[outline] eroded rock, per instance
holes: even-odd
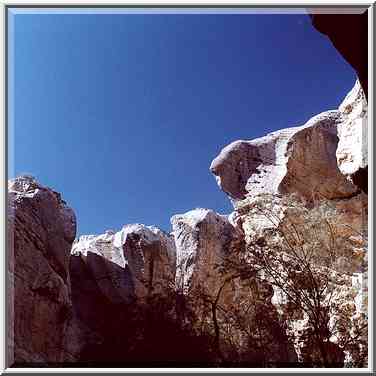
[[[367,128],[368,120],[367,112],[368,108],[366,99],[362,89],[358,80],[355,85],[340,105],[339,109],[342,115],[342,120],[338,125],[338,134],[339,140],[336,154],[338,166],[342,174],[349,178],[360,189],[367,194],[368,190],[368,126]]]
[[[100,292],[112,303],[131,303],[136,299],[141,300],[152,294],[163,294],[170,284],[174,284],[175,272],[175,246],[172,237],[155,227],[135,224],[124,226],[122,230],[118,232],[108,231],[101,235],[84,235],[74,242],[72,250],[71,268],[75,270],[73,274],[79,278],[82,274],[78,271],[85,268],[92,277]],[[75,289],[80,290],[81,282],[76,284]]]
[[[184,214],[172,217],[171,221],[176,242],[177,256],[177,288],[185,295],[186,303],[197,315],[199,330],[205,331],[214,337],[214,352],[220,361],[236,362],[232,356],[235,347],[239,362],[253,366],[263,366],[296,361],[297,359],[291,343],[289,343],[285,333],[279,322],[277,312],[271,301],[274,291],[268,282],[262,283],[254,278],[256,273],[250,268],[246,273],[240,273],[233,265],[238,263],[245,251],[244,234],[241,227],[236,226],[232,219],[207,209],[196,209]],[[192,330],[198,330],[195,324]]]
[[[109,230],[100,235],[83,235],[72,244],[76,229],[75,215],[57,193],[39,184],[32,177],[21,177],[9,182],[8,230],[9,236],[9,355],[10,363],[107,362],[164,361],[168,364],[171,354],[184,361],[212,362],[217,365],[283,366],[297,362],[320,365],[322,354],[328,353],[327,364],[365,366],[367,355],[367,263],[366,259],[367,241],[367,154],[366,150],[367,106],[360,86],[358,82],[337,110],[320,113],[302,126],[280,130],[252,141],[237,141],[224,148],[210,167],[220,186],[230,197],[235,211],[228,216],[218,214],[208,209],[198,209],[171,217],[172,233],[168,234],[155,227],[137,224],[127,225],[117,232]],[[320,311],[328,325],[317,328],[307,312],[263,270],[261,261],[268,257],[274,269],[293,276],[299,290],[310,292],[310,274],[296,262],[288,251],[301,247],[303,254],[316,250],[310,257],[312,269],[321,280],[323,294]],[[331,212],[335,220],[321,233],[318,225]],[[190,352],[175,345],[177,338],[197,346]],[[285,239],[280,233],[295,226],[300,236]],[[299,208],[288,203],[291,193],[303,205]],[[169,346],[163,349],[158,346],[161,337],[169,338]],[[319,351],[315,337],[320,329],[324,333]],[[254,210],[260,199],[264,200],[260,210]],[[341,323],[337,331],[327,328]]]
[[[367,186],[367,102],[358,81],[337,110],[325,112],[314,117],[301,127],[284,129],[251,141],[237,141],[224,148],[210,167],[221,189],[229,195],[235,210],[230,217],[235,228],[242,228],[246,250],[257,250],[270,256],[268,260],[261,257],[254,260],[251,256],[249,268],[266,263],[273,264],[273,269],[287,278],[290,272],[297,277],[278,285],[271,275],[265,277],[273,286],[272,303],[286,322],[286,332],[289,338],[294,338],[294,345],[299,361],[308,364],[335,364],[366,365],[367,289],[367,225],[368,221]],[[290,266],[288,252],[297,244],[306,252],[313,252],[309,262],[316,275],[318,285],[329,286],[328,290],[321,298],[325,312],[321,313],[331,324],[327,326],[337,335],[322,341],[320,351],[312,351],[316,340],[312,341],[312,333],[318,330],[305,311],[283,292],[283,283],[296,283],[299,291],[306,288],[307,276],[302,278],[301,285],[297,276],[305,275],[298,262],[296,271],[284,269],[285,262]],[[293,200],[298,200],[302,206],[298,209]],[[339,242],[334,248],[329,245]],[[339,329],[334,327],[340,322]],[[357,344],[354,338],[360,338]]]
[[[366,133],[367,127],[366,113],[367,109],[364,95],[358,82],[337,110],[325,112],[314,117],[302,126],[280,130],[251,141],[237,141],[225,147],[212,163],[210,169],[215,176],[221,189],[228,194],[233,201],[241,200],[247,197],[254,197],[260,194],[284,194],[295,193],[307,199],[321,198],[326,199],[336,199],[347,198],[359,193],[359,189],[366,191],[366,182],[359,183],[356,177],[362,169],[367,169]]]
[[[177,257],[177,286],[183,290],[188,290],[196,285],[205,285],[205,288],[212,293],[220,288],[221,282],[218,277],[216,269],[228,255],[231,242],[235,236],[235,230],[226,217],[218,214],[211,210],[205,209],[195,209],[184,214],[172,216],[171,220],[176,247]]]
[[[9,284],[8,297],[9,301],[8,358],[10,364],[41,364],[67,361],[75,359],[64,344],[65,330],[69,324],[71,307],[69,295],[68,266],[71,245],[75,236],[76,222],[73,210],[67,206],[58,193],[38,183],[33,177],[23,176],[10,181],[8,185],[8,268]]]

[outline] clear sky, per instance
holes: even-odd
[[[226,215],[232,210],[225,193],[221,192],[209,170],[211,161],[225,145],[237,139],[251,139],[281,128],[300,125],[319,112],[336,108],[356,81],[354,72],[328,40],[313,28],[307,15],[274,15],[126,14],[16,14],[9,19],[9,176],[31,173],[43,184],[59,191],[77,215],[78,234],[101,233],[108,229],[118,230],[126,223],[145,223],[170,231],[170,216],[199,207],[210,208]]]

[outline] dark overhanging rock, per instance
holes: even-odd
[[[366,7],[363,13],[359,14],[359,9],[355,10],[358,14],[349,14],[348,9],[343,9],[343,14],[339,8],[337,14],[317,14],[318,9],[308,9],[314,27],[320,32],[328,36],[334,46],[341,54],[348,63],[353,67],[357,74],[365,95],[368,99],[368,37],[367,33],[368,25],[368,13]]]
[[[354,184],[358,186],[360,190],[367,194],[368,194],[368,166],[364,167],[366,168],[359,168],[351,177]]]

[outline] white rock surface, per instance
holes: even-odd
[[[358,80],[356,84],[346,97],[339,107],[342,115],[342,120],[338,125],[338,131],[339,141],[336,154],[339,168],[342,173],[346,175],[351,175],[355,173],[361,168],[368,166],[368,147],[367,149],[368,134],[367,123],[368,125],[367,106],[367,101]]]
[[[91,271],[102,293],[115,303],[122,302],[128,302],[133,298],[144,299],[148,293],[158,293],[162,294],[169,284],[174,283],[176,258],[175,253],[175,246],[173,238],[156,227],[137,224],[125,225],[120,232],[108,231],[100,235],[86,235],[82,236],[74,242],[71,252],[72,256],[80,257]]]
[[[218,214],[211,210],[199,208],[190,211],[184,214],[172,216],[171,221],[176,246],[177,264],[177,286],[186,291],[191,287],[193,282],[196,284],[201,284],[205,281],[207,288],[212,291],[220,282],[218,278],[218,274],[215,270],[215,265],[221,262],[228,252],[228,246],[234,233],[234,229],[226,217]]]
[[[367,157],[364,151],[366,122],[366,106],[364,96],[357,81],[354,88],[338,110],[324,112],[314,117],[302,126],[280,130],[250,141],[236,141],[225,147],[213,161],[210,167],[221,189],[229,195],[232,200],[236,201],[266,193],[275,194],[296,193],[308,199],[317,198],[332,199],[350,197],[358,191],[358,187],[349,180],[344,174],[351,174],[361,167],[365,167],[367,163]]]
[[[338,110],[324,112],[314,117],[302,126],[280,130],[250,141],[236,141],[224,148],[219,155],[212,163],[210,168],[222,190],[229,195],[235,210],[228,218],[235,228],[242,228],[245,242],[247,246],[269,237],[276,227],[281,228],[283,223],[296,217],[286,212],[286,207],[283,203],[287,194],[294,194],[307,202],[320,200],[336,211],[336,223],[335,228],[336,238],[343,237],[351,242],[345,247],[340,247],[336,260],[331,267],[341,275],[336,286],[335,302],[329,313],[332,320],[337,321],[340,316],[346,330],[328,344],[328,350],[335,359],[342,359],[343,354],[337,344],[342,346],[345,339],[355,335],[355,328],[366,325],[367,279],[366,256],[366,240],[358,234],[365,234],[368,222],[367,213],[367,104],[363,92],[357,80],[354,87],[341,104]],[[309,359],[315,356],[314,344],[304,337],[309,329],[304,323],[307,319],[298,311],[289,311],[289,307],[279,289],[275,288],[271,302],[281,315],[292,315],[288,322],[289,329],[295,338],[294,345],[299,358]],[[346,362],[361,362],[364,355],[367,339],[363,329],[357,345],[347,352]],[[266,197],[271,198],[270,208],[266,206],[266,199],[261,211],[255,210],[255,202]],[[314,261],[315,267],[320,268],[320,255],[315,255]],[[346,286],[341,287],[341,278],[346,282]],[[266,213],[273,212],[272,221]],[[278,249],[277,243],[272,249]]]

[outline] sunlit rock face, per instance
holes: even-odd
[[[330,266],[332,292],[325,297],[325,302],[333,298],[333,306],[328,307],[331,323],[341,321],[344,328],[331,338],[327,346],[331,356],[327,361],[342,364],[365,364],[367,311],[367,225],[368,221],[367,174],[367,104],[361,87],[358,81],[337,110],[325,112],[312,118],[303,126],[281,130],[251,141],[237,141],[224,148],[212,163],[210,168],[220,187],[231,199],[235,210],[231,215],[231,221],[235,227],[242,229],[246,249],[259,241],[269,240],[273,229],[283,230],[287,222],[294,222],[298,229],[303,228],[307,220],[288,210],[284,200],[292,194],[307,205],[307,210],[319,203],[327,205],[331,210],[335,210],[335,223],[332,228],[337,237],[346,239],[347,246],[342,248]],[[311,351],[314,344],[309,342],[310,330],[306,315],[302,312],[292,312],[287,297],[274,287],[273,303],[282,317],[291,317],[287,320],[289,336],[295,338],[295,349],[300,361],[315,362],[315,352]],[[323,264],[324,257],[319,248],[312,264],[318,272],[326,270],[328,266]],[[344,344],[361,327],[360,343],[350,349]],[[273,198],[269,204],[264,203],[260,211],[253,211],[255,203],[266,196]],[[276,242],[274,246],[276,258],[281,256],[278,251],[283,243]],[[321,242],[328,242],[330,236],[320,232]],[[308,234],[314,234],[313,227],[303,230]]]
[[[368,169],[368,153],[367,146],[368,138],[367,136],[368,132],[367,127],[368,122],[367,111],[367,101],[358,80],[355,85],[341,104],[339,109],[342,115],[342,120],[338,126],[338,134],[339,140],[336,154],[339,170],[364,192],[367,193],[367,186],[368,181],[367,177]]]
[[[310,202],[320,201],[329,202],[336,207],[342,220],[347,226],[342,226],[341,231],[346,234],[349,225],[357,231],[364,232],[367,226],[368,206],[367,202],[368,172],[367,129],[367,103],[362,88],[357,80],[354,86],[337,110],[324,112],[312,118],[304,125],[299,127],[283,129],[257,139],[248,141],[236,141],[225,147],[213,161],[210,168],[222,190],[228,195],[234,206],[233,220],[242,222],[246,237],[264,225],[261,216],[256,222],[246,216],[241,219],[243,212],[247,213],[247,207],[261,195],[267,194],[275,196],[275,200],[290,193]],[[283,207],[279,212],[283,216]]]
[[[239,362],[253,366],[268,364],[294,363],[297,359],[291,343],[288,342],[286,335],[279,322],[277,312],[271,301],[274,291],[269,283],[261,283],[249,275],[245,276],[241,275],[228,266],[231,261],[238,262],[238,258],[245,252],[244,234],[241,227],[236,226],[231,217],[225,216],[208,209],[196,209],[186,213],[173,216],[171,220],[176,245],[177,259],[176,289],[185,296],[186,304],[197,316],[197,324],[200,330],[206,331],[215,337],[215,327],[218,326],[217,341],[217,356],[232,362],[231,353],[235,346]],[[239,327],[237,320],[243,322]],[[198,330],[195,326],[192,330]]]
[[[302,126],[280,130],[251,141],[236,141],[224,148],[211,164],[210,169],[215,176],[221,189],[228,194],[233,201],[237,201],[262,194],[280,194],[295,193],[307,199],[340,199],[350,197],[358,193],[359,189],[355,178],[349,180],[349,176],[359,175],[367,166],[366,137],[366,117],[367,105],[361,88],[358,81],[338,110],[324,112],[314,117]],[[368,184],[363,182],[363,187]]]
[[[278,198],[292,193],[309,202],[321,201],[329,202],[336,207],[343,223],[347,225],[341,228],[342,233],[347,234],[349,226],[359,232],[364,232],[367,226],[368,206],[367,202],[368,172],[367,129],[367,103],[360,84],[357,80],[354,86],[337,110],[325,112],[312,118],[303,126],[276,131],[264,137],[249,141],[237,141],[225,147],[213,161],[210,168],[222,190],[228,194],[236,210],[232,215],[234,221],[239,221],[242,216],[254,199],[264,194],[273,195],[278,202]],[[246,237],[262,225],[263,219],[253,221],[246,216],[241,220]],[[283,217],[283,208],[279,211]]]
[[[166,289],[174,283],[175,275],[175,245],[171,236],[155,227],[137,224],[125,225],[122,230],[118,232],[108,231],[101,235],[84,235],[74,242],[72,249],[71,268],[75,277],[80,278],[80,268],[85,268],[93,278],[100,291],[111,303],[130,303],[136,300],[144,300],[148,295],[163,294]],[[80,290],[80,283],[76,283],[76,290]]]
[[[177,255],[177,284],[182,290],[186,291],[193,287],[197,284],[203,286],[213,293],[220,287],[221,283],[215,270],[216,266],[221,264],[223,260],[228,254],[230,248],[230,244],[236,235],[235,230],[226,217],[218,214],[211,210],[205,209],[195,209],[184,214],[172,216],[171,220],[176,247]]]
[[[66,345],[66,331],[69,325],[71,307],[69,291],[68,266],[71,246],[75,236],[76,228],[76,221],[74,213],[61,198],[60,194],[38,183],[31,176],[24,176],[9,181],[8,186],[8,306],[9,312],[8,341],[8,358],[9,364],[28,364],[33,363],[40,364],[75,360]]]

